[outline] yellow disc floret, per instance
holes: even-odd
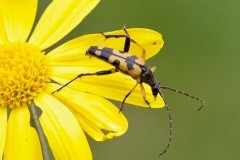
[[[0,44],[0,107],[10,107],[10,108],[14,107],[25,106],[29,105],[34,98],[45,88],[49,79],[50,72],[47,59],[43,52],[39,48],[32,45],[28,43],[20,42],[14,42],[10,43]]]

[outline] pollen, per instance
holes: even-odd
[[[0,107],[10,107],[8,108],[17,107],[28,106],[34,98],[45,89],[49,81],[50,71],[47,58],[44,54],[39,48],[32,45],[28,43],[20,42],[10,42],[8,43],[0,44]]]

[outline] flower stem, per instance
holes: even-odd
[[[41,108],[40,108],[34,104],[34,102],[33,101],[29,107],[28,106],[30,113],[30,123],[31,127],[35,128],[37,132],[40,142],[42,150],[43,158],[45,160],[54,160],[54,157],[50,147],[47,139],[44,132],[39,120],[40,116],[41,116],[42,112]]]

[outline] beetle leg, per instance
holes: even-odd
[[[145,59],[146,55],[146,50],[139,44],[133,39],[132,39],[127,31],[126,27],[124,25],[123,29],[125,33],[125,35],[107,35],[101,32],[101,33],[106,39],[111,38],[126,38],[124,46],[124,52],[128,52],[130,48],[130,42],[134,43],[135,44],[140,48],[142,49],[142,53],[141,58]]]
[[[151,108],[150,103],[146,98],[146,93],[144,87],[142,83],[140,83],[141,90],[143,98],[146,103],[149,107],[150,108]]]
[[[130,47],[130,43],[131,41],[135,43],[137,43],[132,39],[131,39],[129,35],[125,26],[124,25],[123,29],[126,35],[126,37],[124,45],[124,52],[129,52]]]
[[[146,55],[146,50],[139,44],[133,39],[131,39],[129,33],[128,33],[126,28],[124,25],[123,29],[125,33],[127,36],[125,42],[124,51],[125,52],[128,52],[130,47],[130,41],[134,43],[140,48],[142,49],[142,53],[141,58],[145,59]],[[126,51],[125,50],[126,48],[128,50]]]
[[[127,52],[128,52],[130,48],[130,42],[132,42],[136,44],[136,42],[127,35],[107,35],[101,32],[101,33],[106,39],[113,38],[126,38],[125,41],[124,46],[124,50],[122,51]]]
[[[119,71],[115,68],[114,69],[104,70],[93,73],[82,73],[78,75],[74,78],[62,86],[58,89],[51,93],[54,94],[56,92],[60,91],[62,89],[67,86],[75,80],[84,76],[88,76],[99,75],[106,75],[111,74]]]
[[[136,87],[139,83],[137,82],[134,86],[125,96],[122,102],[121,103],[119,110],[120,113],[123,109],[125,101]]]

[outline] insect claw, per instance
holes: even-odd
[[[123,112],[122,111],[121,107],[119,110],[119,113]]]
[[[106,36],[103,32],[99,32],[100,34],[104,36],[105,39],[104,42],[107,38],[107,34]]]
[[[149,101],[145,99],[144,100],[149,107],[150,108],[152,108]]]
[[[119,108],[119,113],[121,113],[123,109],[124,103],[125,102],[122,102]]]
[[[149,102],[148,103],[149,109],[151,109],[152,108]]]

